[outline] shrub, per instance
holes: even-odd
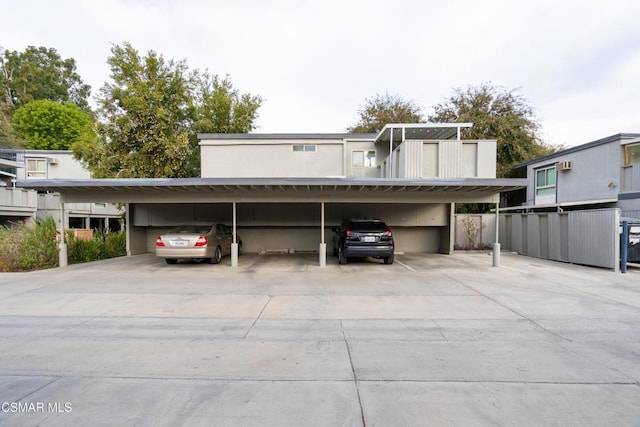
[[[46,269],[58,266],[58,250],[55,237],[56,233],[56,227],[55,222],[52,217],[47,217],[45,220],[38,223],[34,227],[21,226],[13,228],[0,228],[0,271],[29,271],[39,269]]]
[[[74,264],[94,261],[126,255],[126,236],[124,232],[111,232],[100,230],[93,234],[92,240],[85,240],[76,238],[72,231],[66,232],[66,239],[68,254],[68,260],[69,264]]]
[[[105,257],[110,258],[122,256],[126,255],[126,234],[121,231],[119,232],[112,232],[106,233],[104,242],[105,246]]]

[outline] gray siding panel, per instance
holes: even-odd
[[[619,230],[620,213],[619,209],[600,209],[598,210],[576,211],[556,213],[507,214],[500,216],[501,230],[500,241],[504,249],[515,251],[524,255],[599,267],[611,268],[617,271],[619,267]]]
[[[460,163],[462,144],[460,141],[448,140],[446,141],[440,141],[439,144],[438,162],[439,166],[439,178],[451,178],[460,177]]]
[[[604,210],[576,211],[569,213],[569,242],[570,254],[569,261],[574,263],[612,268],[615,265],[619,256],[619,246],[617,236],[617,232],[620,215],[618,209],[602,209]]]

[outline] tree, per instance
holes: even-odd
[[[355,125],[348,128],[348,132],[355,133],[376,133],[382,130],[385,125],[391,123],[419,123],[424,121],[422,116],[421,109],[414,101],[404,100],[398,96],[386,94],[382,95],[377,94],[372,98],[365,99],[365,106],[359,110],[359,120]]]
[[[62,103],[46,100],[40,100],[31,102],[17,109],[13,117],[14,126],[19,135],[26,141],[25,148],[45,150],[66,150],[73,144],[90,135],[93,129],[93,122],[90,116],[77,105],[70,103]]]
[[[186,173],[191,176],[198,176],[200,171],[200,160],[197,133],[248,133],[256,128],[255,122],[258,116],[258,110],[264,100],[260,97],[245,93],[241,94],[232,84],[228,76],[222,79],[205,71],[195,79],[195,98],[194,121],[190,138],[191,154],[185,167]]]
[[[189,128],[193,105],[191,95],[193,79],[184,62],[167,61],[160,55],[150,50],[146,56],[142,56],[128,42],[121,46],[113,45],[108,61],[112,81],[104,85],[100,91],[98,115],[101,120],[99,131],[102,138],[93,146],[89,144],[74,145],[74,151],[87,165],[97,177],[145,178],[150,177],[180,177],[183,166],[189,154]]]
[[[255,129],[255,121],[258,116],[257,110],[262,105],[263,101],[261,97],[248,94],[241,94],[235,89],[227,76],[222,80],[217,76],[204,72],[197,81],[196,94],[197,103],[196,112],[196,120],[194,124],[195,131],[205,133],[246,133]]]
[[[74,58],[62,59],[55,49],[42,47],[29,46],[22,52],[4,50],[0,48],[0,89],[2,96],[1,102],[13,109],[17,108],[32,101],[46,99],[61,102],[71,102],[79,106],[86,111],[91,111],[87,100],[90,94],[90,86],[84,83],[76,70],[76,64]]]
[[[515,164],[554,152],[554,148],[543,143],[540,137],[540,125],[535,115],[533,108],[518,90],[513,89],[509,90],[502,87],[485,83],[478,86],[470,86],[466,89],[457,88],[451,97],[433,107],[434,113],[428,117],[430,122],[472,122],[474,127],[462,130],[465,139],[497,139],[497,177],[504,177],[509,176]]]
[[[112,46],[108,61],[111,71],[111,80],[102,87],[99,94],[99,138],[91,142],[84,141],[73,146],[74,154],[98,177],[131,177],[140,178],[163,177],[191,177],[200,175],[200,159],[196,132],[246,132],[253,129],[258,109],[262,101],[259,97],[239,93],[231,84],[228,78],[221,80],[216,76],[189,70],[185,61],[165,60],[163,56],[151,50],[143,56],[128,43]]]

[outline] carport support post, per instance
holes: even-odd
[[[59,267],[64,267],[68,265],[67,246],[65,242],[65,225],[64,204],[64,200],[61,194],[60,199],[60,227],[61,233],[59,247]]]
[[[319,246],[319,267],[326,267],[326,254],[325,231],[325,206],[324,202],[321,202],[321,242]]]
[[[232,202],[232,216],[233,240],[231,246],[231,267],[238,267],[238,248],[236,228],[236,202]]]
[[[499,241],[499,201],[496,205],[496,213],[495,228],[496,226],[495,235],[495,242],[493,246],[493,267],[500,267],[500,253],[501,247]]]

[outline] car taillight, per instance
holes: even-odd
[[[165,245],[161,237],[162,236],[158,236],[156,240],[156,246],[160,246],[164,247]]]
[[[207,245],[208,241],[208,239],[204,236],[199,236],[198,239],[195,244],[196,247],[205,246]]]
[[[385,237],[392,237],[392,233],[390,227],[387,227],[387,231],[382,235]]]
[[[352,234],[349,227],[347,227],[346,230],[346,235],[347,237],[351,237],[352,235]]]

